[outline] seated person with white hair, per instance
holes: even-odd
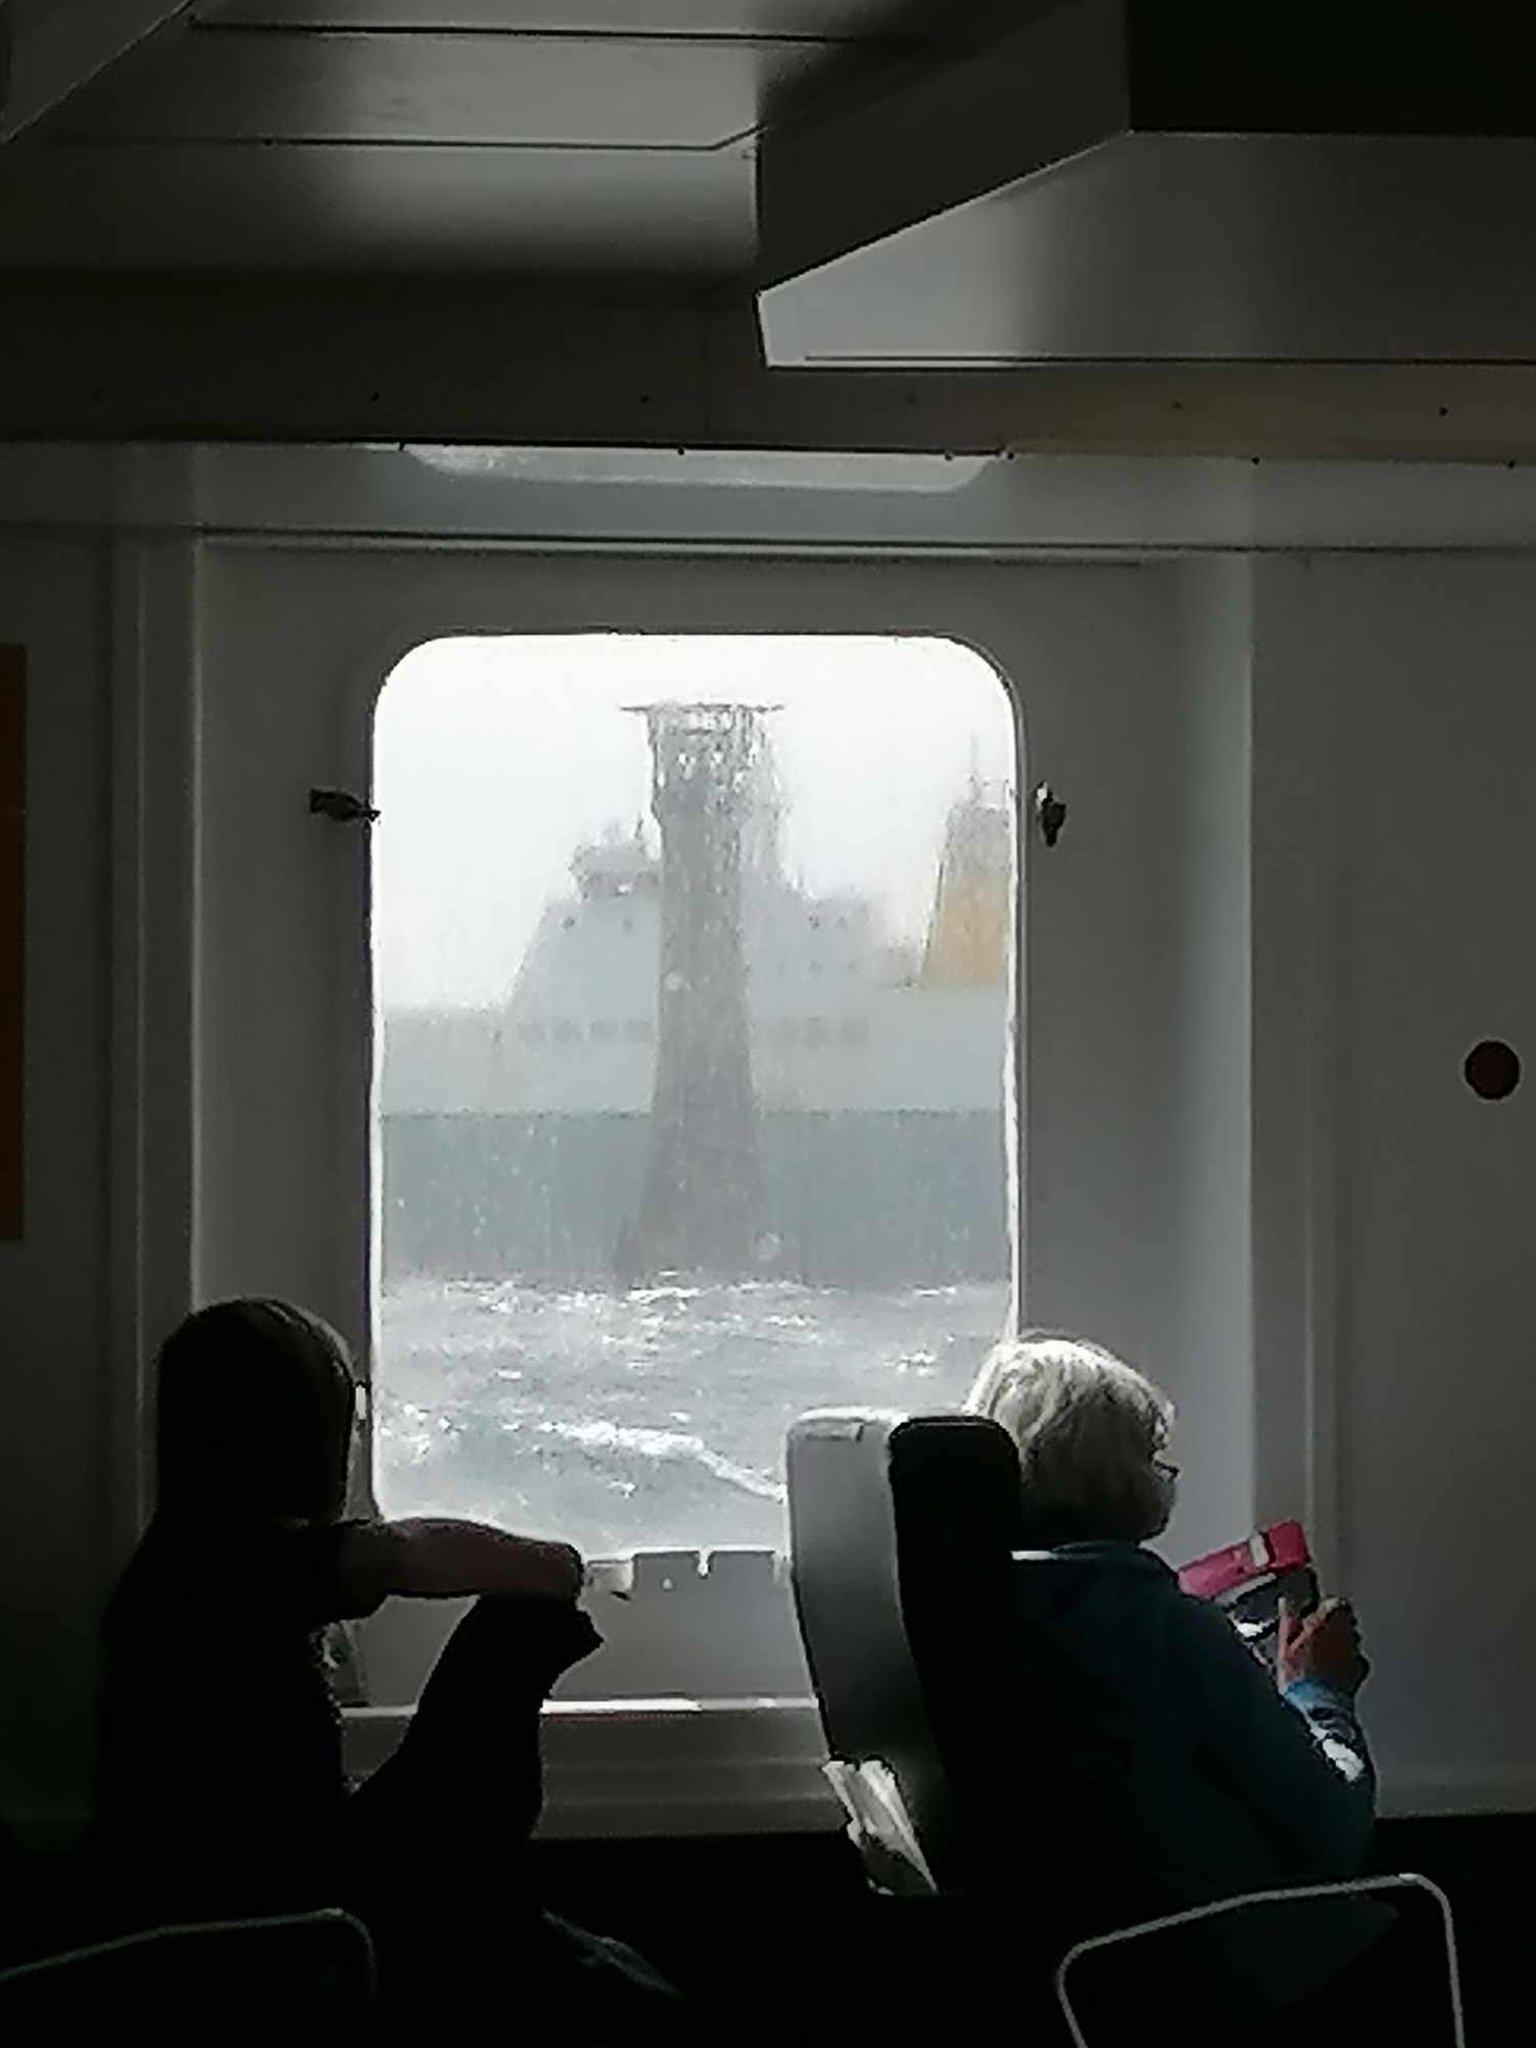
[[[982,1368],[965,1407],[999,1422],[1019,1446],[1028,1545],[1055,1552],[1050,1581],[1032,1581],[1030,1665],[1047,1675],[1051,1787],[1064,1787],[1085,1886],[1083,1935],[1247,1892],[1344,1879],[1360,1873],[1374,1827],[1374,1771],[1354,1700],[1368,1669],[1349,1604],[1329,1599],[1310,1617],[1283,1615],[1273,1679],[1219,1611],[1182,1593],[1174,1572],[1142,1544],[1166,1528],[1178,1469],[1167,1461],[1173,1404],[1140,1373],[1099,1346],[1070,1337],[1033,1335],[999,1345]],[[1312,2047],[1358,2026],[1357,1996],[1379,2024],[1382,1966],[1399,1946],[1392,1909],[1379,1900],[1354,1897],[1226,1914],[1176,1938],[1155,1936],[1082,1964],[1084,1990],[1116,1980],[1142,2013],[1152,1977],[1182,2041],[1294,2038]]]

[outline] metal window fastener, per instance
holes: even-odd
[[[1043,841],[1047,848],[1053,848],[1056,844],[1066,820],[1067,810],[1066,804],[1058,799],[1048,783],[1040,782],[1033,794],[1034,810]]]
[[[308,809],[311,814],[325,817],[334,822],[345,823],[374,822],[380,813],[351,792],[317,787],[309,790]]]

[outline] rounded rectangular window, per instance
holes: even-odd
[[[373,947],[380,1028],[381,1293],[375,1373],[375,1491],[387,1514],[457,1513],[569,1538],[593,1556],[644,1548],[783,1544],[785,1430],[806,1409],[856,1404],[922,1409],[955,1405],[1009,1313],[1005,1099],[1015,898],[1014,718],[998,675],[975,653],[942,639],[575,636],[433,641],[399,663],[380,698],[376,727]]]

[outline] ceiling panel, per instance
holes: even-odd
[[[913,12],[912,0],[205,0],[194,10],[200,23],[237,26],[475,29],[508,31],[605,32],[635,35],[858,38],[881,34],[895,21]]]
[[[969,17],[974,1],[874,0],[196,0],[187,31],[126,62],[0,158],[0,269],[64,272],[434,273],[719,279],[745,276],[757,257],[754,130],[848,65],[881,64],[910,45],[924,9],[947,29]]]
[[[750,150],[636,153],[393,147],[206,148],[183,144],[136,150],[54,142],[0,179],[0,269],[291,273],[316,269],[349,274],[391,271],[715,277],[740,273],[751,260],[754,243],[754,183]]]
[[[99,88],[56,132],[74,139],[362,143],[407,143],[708,149],[756,128],[765,98],[816,61],[815,46],[738,42],[647,42],[622,38],[540,38],[338,33],[304,37],[193,35],[166,51],[150,73]]]

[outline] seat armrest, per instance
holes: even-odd
[[[1413,1872],[1314,1885],[1273,1889],[1237,1895],[1081,1940],[1069,1949],[1058,1964],[1054,1976],[1055,1992],[1074,2048],[1090,2048],[1068,1996],[1067,1979],[1072,1966],[1089,1953],[1184,1926],[1232,1914],[1251,1906],[1363,1894],[1405,1887],[1415,1888],[1429,1894],[1438,1904],[1445,1936],[1454,2048],[1465,2048],[1465,2031],[1453,1914],[1447,1894],[1429,1879]]]
[[[141,1957],[164,1959],[169,1969],[211,1951],[215,1954],[232,1939],[244,1946],[252,1944],[250,1968],[267,1968],[281,1978],[284,1969],[299,1977],[310,1975],[317,1983],[333,1980],[339,1992],[353,1989],[364,2003],[377,1997],[377,1971],[372,1939],[364,1923],[340,1907],[327,1907],[294,1913],[153,1926],[67,1950],[33,1958],[0,1971],[0,2001],[12,1993],[46,1992],[51,1983],[67,1983],[82,1970]],[[340,1945],[334,1955],[295,1961],[280,1950],[270,1961],[261,1946],[266,1938],[281,1938],[285,1935],[334,1937]]]

